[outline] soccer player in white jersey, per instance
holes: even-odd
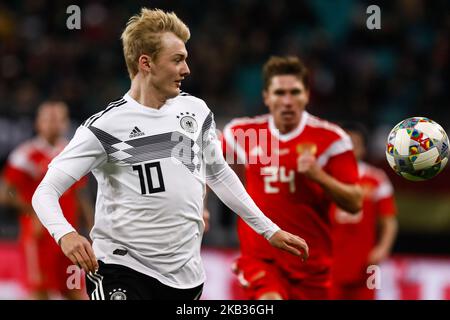
[[[220,143],[216,137],[213,115],[204,101],[180,91],[181,82],[189,73],[185,44],[190,36],[189,29],[175,14],[143,8],[140,14],[132,17],[122,35],[124,54],[131,81],[131,89],[121,98],[114,101],[103,111],[92,116],[82,124],[69,144],[51,163],[48,172],[33,195],[33,206],[40,220],[71,260],[86,270],[88,293],[91,299],[199,299],[206,278],[200,256],[200,249],[204,226],[202,217],[203,199],[206,184],[235,212],[239,212],[242,218],[257,232],[265,237],[270,244],[305,259],[308,255],[308,247],[303,239],[282,230],[261,212],[245,190],[240,181],[223,159]],[[91,170],[98,182],[95,223],[90,235],[93,241],[92,247],[65,219],[57,199],[74,183]]]

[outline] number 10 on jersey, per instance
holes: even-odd
[[[155,162],[151,163],[147,163],[133,166],[133,170],[138,172],[140,182],[141,192],[143,195],[147,194],[151,194],[165,191],[165,188],[161,169],[160,162]]]

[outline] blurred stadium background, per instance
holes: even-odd
[[[186,1],[80,1],[17,0],[0,3],[0,167],[4,164],[10,151],[21,142],[33,135],[33,118],[38,104],[46,98],[62,99],[69,104],[72,121],[71,135],[78,125],[88,117],[104,108],[108,102],[126,92],[129,82],[121,49],[120,34],[128,18],[144,6],[174,11],[190,26],[192,37],[187,45],[191,75],[183,84],[183,90],[204,99],[215,113],[219,130],[231,118],[267,112],[261,101],[261,65],[272,54],[298,54],[312,71],[312,100],[308,111],[332,121],[358,120],[365,124],[370,132],[368,161],[384,168],[394,184],[399,212],[399,233],[392,258],[382,265],[382,287],[378,294],[379,299],[450,299],[450,172],[448,168],[432,181],[416,183],[408,182],[396,176],[388,167],[384,157],[384,142],[390,129],[400,120],[413,116],[426,116],[440,123],[450,133],[449,68],[450,13],[448,0],[406,0],[384,1],[348,0],[332,1],[325,0],[283,1],[258,0]],[[211,230],[204,237],[204,259],[208,277],[204,299],[225,299],[240,298],[239,290],[230,269],[231,260],[237,255],[236,218],[213,195],[208,201],[211,214]],[[0,206],[0,298],[13,299],[27,297],[21,285],[23,270],[16,246],[18,227],[16,214],[9,208]],[[381,7],[381,30],[367,30],[366,25],[366,7],[375,3]],[[67,6],[77,4],[81,10],[81,30],[67,30]],[[91,179],[92,197],[95,199],[95,182]]]

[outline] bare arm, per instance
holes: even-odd
[[[24,201],[14,186],[6,181],[2,181],[0,184],[0,203],[4,205],[10,206],[18,211],[19,214],[26,214],[30,216],[32,225],[33,234],[37,239],[42,235],[44,230],[42,225],[36,215],[34,210],[32,206],[29,202]]]
[[[358,185],[353,185],[344,183],[339,181],[325,171],[317,164],[315,156],[306,152],[305,154],[298,158],[298,172],[304,174],[309,178],[319,184],[340,208],[350,213],[357,213],[362,209],[363,197],[362,188]]]
[[[330,195],[333,200],[338,206],[351,213],[356,214],[361,210],[362,206],[362,191],[360,185],[352,185],[343,183],[339,181],[330,175],[325,172],[322,169],[319,178],[315,181],[320,184],[325,191]]]
[[[16,209],[21,212],[26,212],[31,214],[35,212],[34,211],[30,203],[28,203],[22,199],[22,198],[18,193],[15,187],[11,184],[6,181],[2,180],[0,183],[0,202],[1,204],[10,206]]]
[[[388,257],[392,249],[393,244],[394,244],[398,229],[398,223],[396,218],[393,214],[392,216],[387,216],[379,218],[380,227],[380,231],[379,240],[376,246],[372,250],[369,255],[368,260],[368,264],[377,264],[379,263]]]

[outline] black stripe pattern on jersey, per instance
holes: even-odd
[[[203,152],[209,143],[208,138],[209,131],[211,127],[213,120],[213,113],[210,111],[208,115],[203,123],[202,127],[201,132],[197,138],[196,143],[199,147],[200,145],[200,149],[196,154],[197,158],[201,160],[203,156]],[[200,165],[199,162],[196,166],[197,170],[200,170]]]
[[[132,165],[144,162],[172,157],[178,160],[192,172],[194,172],[195,168],[200,169],[199,160],[196,155],[201,148],[197,143],[184,134],[177,131],[123,141],[96,127],[88,127],[101,143],[107,153],[109,162],[118,162]]]
[[[87,128],[90,129],[101,143],[105,150],[108,156],[118,151],[120,149],[113,147],[113,145],[117,145],[121,143],[122,141],[118,139],[104,131],[93,126],[91,126]]]
[[[82,127],[83,126],[89,127],[90,126],[102,116],[106,113],[114,108],[119,107],[125,104],[126,102],[127,101],[123,98],[122,98],[115,100],[110,103],[109,104],[106,109],[100,112],[95,114],[82,123]]]
[[[203,123],[201,131],[201,135],[198,136],[197,140],[197,144],[201,146],[203,141],[204,144],[205,143],[207,142],[207,136],[205,136],[205,134],[207,135],[211,127],[213,120],[213,116],[212,112],[209,112],[208,116],[206,118]]]

